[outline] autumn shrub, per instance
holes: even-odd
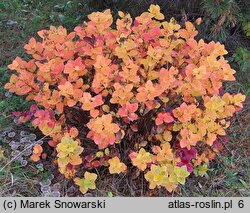
[[[223,148],[223,144],[226,139],[226,130],[230,124],[230,118],[241,109],[245,96],[241,94],[230,94],[223,91],[223,82],[235,80],[233,70],[223,56],[228,53],[222,44],[213,42],[196,41],[195,37],[198,33],[191,22],[185,22],[185,26],[180,26],[173,18],[167,22],[158,5],[151,5],[148,11],[132,20],[131,15],[120,12],[114,29],[111,27],[113,20],[110,10],[92,13],[88,17],[90,21],[84,22],[82,26],[75,27],[74,31],[69,33],[61,26],[39,31],[40,41],[31,38],[24,48],[33,58],[29,61],[25,61],[18,57],[9,65],[9,69],[16,71],[5,86],[10,92],[26,97],[27,101],[35,100],[30,110],[18,118],[20,122],[32,121],[33,126],[38,128],[44,135],[50,138],[48,144],[57,152],[57,158],[53,162],[57,163],[60,172],[67,178],[72,178],[84,194],[89,189],[95,189],[95,182],[98,177],[95,171],[102,170],[114,174],[130,172],[134,174],[143,173],[151,189],[165,187],[170,193],[180,184],[185,184],[185,180],[190,174],[203,175],[206,171],[208,162],[214,159]],[[31,160],[39,161],[43,151],[42,147],[36,146]],[[195,24],[199,24],[201,20],[197,19]]]

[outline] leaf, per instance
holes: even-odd
[[[144,175],[146,180],[149,182],[149,187],[150,189],[154,189],[157,186],[161,186],[165,185],[168,181],[168,176],[167,167],[165,166],[160,166],[152,164],[149,171]]]
[[[162,122],[167,123],[171,123],[175,120],[174,119],[171,115],[170,113],[166,112],[161,112],[157,114],[157,117],[155,121],[156,125],[160,125],[164,123]]]
[[[161,90],[156,84],[156,86],[152,83],[153,82],[149,80],[149,81],[146,82],[145,87],[140,87],[137,89],[138,93],[137,92],[136,99],[140,102],[146,102],[148,100],[152,100],[150,101],[155,100],[153,99],[161,94]]]
[[[103,111],[107,113],[111,112],[110,111],[110,107],[107,105],[103,105],[102,108]]]
[[[67,175],[68,169],[69,171],[68,166],[73,166],[73,168],[74,170],[74,166],[78,165],[82,163],[82,159],[79,155],[84,151],[83,147],[79,146],[79,143],[72,138],[70,137],[64,137],[60,140],[62,141],[58,144],[57,145],[56,149],[58,153],[57,152],[58,161],[58,165],[61,172],[62,173],[65,175]],[[70,174],[70,176],[73,175],[72,170]]]
[[[97,95],[93,97],[92,97],[90,93],[84,92],[82,97],[80,98],[80,102],[82,102],[82,109],[88,111],[94,110],[96,107],[100,106],[104,103],[102,99],[102,95]]]
[[[109,156],[110,154],[110,149],[108,148],[107,147],[104,151],[105,155]]]
[[[159,20],[163,20],[164,18],[164,16],[161,12],[160,14],[160,9],[159,5],[155,5],[151,4],[149,10],[149,11],[153,16],[155,19]]]
[[[113,193],[112,192],[108,192],[108,197],[114,197]]]
[[[232,101],[234,105],[242,108],[243,107],[242,102],[244,102],[246,98],[246,96],[241,94],[237,94],[233,96],[233,100]]]
[[[110,166],[109,165],[109,170],[110,174],[116,174],[114,173],[120,174],[122,172],[126,172],[124,171],[128,168],[127,167],[124,163],[120,162],[120,160],[117,156],[109,160],[108,161],[108,162]]]
[[[131,124],[130,127],[133,132],[138,132],[138,125],[136,124]]]
[[[120,103],[118,104],[123,105],[130,101],[130,99],[134,96],[132,92],[130,91],[133,89],[133,85],[132,84],[128,84],[125,86],[120,85],[122,84],[116,83],[114,85],[115,90],[112,95],[112,98],[110,100],[111,103]]]
[[[71,158],[70,163],[71,164],[75,166],[76,165],[80,165],[82,162],[82,158],[79,156],[75,156],[77,157]]]
[[[198,31],[196,31],[194,26],[191,22],[187,21],[189,22],[185,22],[186,29],[183,29],[179,30],[179,33],[181,37],[187,40],[191,38],[194,38],[198,33]]]
[[[186,170],[188,169],[184,166],[180,167],[176,166],[174,168],[174,172],[176,176],[178,182],[182,184],[186,183],[185,182],[186,177],[187,177],[191,174]]]
[[[168,142],[172,140],[172,135],[170,131],[165,130],[163,134],[163,139]]]
[[[137,167],[141,170],[143,171],[147,168],[147,164],[151,162],[152,162],[152,155],[148,152],[146,152],[144,148],[141,148],[139,151],[139,153],[134,152],[129,155],[129,156],[131,160],[133,165]]]
[[[159,147],[158,147],[156,159],[158,162],[171,161],[174,159],[174,155],[170,145],[167,141],[166,143],[162,144],[160,149]]]
[[[190,121],[194,113],[196,113],[196,105],[193,104],[189,105],[185,104],[187,103],[182,103],[180,106],[180,107],[174,109],[173,111],[173,115],[181,122],[185,122]]]
[[[104,31],[105,31],[105,29],[109,28],[113,21],[113,18],[111,14],[110,9],[108,9],[103,12],[104,13],[98,12],[94,12],[89,15],[88,16],[88,17],[91,21],[93,23],[97,26],[96,27],[100,33]]]
[[[38,154],[33,154],[30,156],[30,160],[31,160],[35,162],[39,161],[40,159],[40,155]]]
[[[4,155],[4,149],[3,151],[0,147],[0,160],[1,160],[5,158]]]
[[[33,153],[36,154],[41,154],[43,150],[42,146],[38,144],[35,144],[33,148]]]
[[[77,128],[73,127],[71,128],[70,129],[70,135],[73,139],[74,138],[78,136],[78,132]]]
[[[95,160],[90,164],[95,168],[96,168],[100,166],[101,166],[101,162],[97,160]]]
[[[37,144],[35,144],[33,148],[33,153],[30,157],[31,160],[35,162],[39,161],[42,153],[43,151],[43,149],[41,145]]]
[[[87,123],[87,127],[91,130],[90,131],[87,136],[89,138],[93,139],[100,149],[106,148],[109,144],[114,144],[116,137],[116,135],[115,134],[119,132],[120,128],[117,124],[113,123],[112,122],[112,115],[110,114],[106,115],[102,115],[101,117],[92,118],[88,124]]]
[[[207,164],[202,164],[204,165],[201,165],[196,168],[195,169],[196,176],[205,176],[203,175],[207,174],[208,167]]]
[[[84,176],[85,177],[81,179],[79,178],[75,178],[74,180],[75,184],[79,186],[80,187],[80,191],[84,194],[90,189],[96,189],[95,180],[96,182],[97,176],[95,173],[85,172]]]
[[[99,151],[96,153],[96,157],[101,158],[105,155],[104,154],[103,151]]]
[[[244,180],[240,179],[239,180],[244,187],[247,188],[248,185],[247,184]]]
[[[200,17],[196,19],[195,22],[197,25],[200,25],[202,21],[201,17]]]
[[[60,90],[60,94],[66,97],[70,97],[69,96],[74,94],[74,92],[73,85],[69,82],[67,81],[65,84],[61,85],[58,86],[59,90]]]

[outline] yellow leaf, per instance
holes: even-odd
[[[3,151],[0,147],[0,160],[4,159],[4,149]]]
[[[114,174],[116,173],[118,174],[125,171],[127,168],[127,167],[124,163],[120,162],[120,160],[117,156],[109,160],[108,161],[109,165],[110,163],[109,170],[110,174]]]
[[[148,162],[149,164],[152,160],[152,155],[148,152],[145,151],[145,149],[141,148],[139,152],[140,153],[131,153],[130,156],[131,160],[133,165],[137,167],[141,170],[144,171],[146,169]]]
[[[172,135],[170,131],[165,130],[163,134],[163,139],[168,142],[172,140]]]
[[[182,126],[182,124],[180,123],[175,123],[173,126],[173,131],[175,131],[176,132],[181,130]]]
[[[163,20],[164,19],[164,15],[160,12],[160,8],[159,5],[155,5],[151,4],[149,10],[149,11],[153,16],[155,19],[159,20]]]
[[[97,177],[98,176],[94,173],[85,172],[84,176],[85,177],[81,179],[79,178],[75,178],[74,180],[75,184],[79,186],[80,187],[80,191],[84,194],[89,190],[87,189],[96,189],[95,180],[96,182]]]

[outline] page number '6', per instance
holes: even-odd
[[[244,206],[244,201],[243,200],[239,200],[238,202],[238,206],[239,208],[243,208]]]

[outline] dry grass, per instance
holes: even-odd
[[[38,180],[31,178],[26,175],[27,172],[34,172],[34,170],[29,168],[22,169],[22,171],[17,173],[16,171],[14,174],[13,170],[17,169],[17,166],[16,168],[12,165],[11,165],[5,169],[3,174],[3,171],[0,176],[0,197],[12,197],[10,196],[17,197],[28,197],[26,196],[35,197],[40,196],[40,192],[38,186],[37,187],[38,181]]]

